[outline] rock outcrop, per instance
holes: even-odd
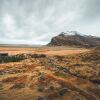
[[[49,46],[73,46],[88,47],[93,47],[100,46],[100,37],[91,36],[85,35],[79,35],[81,34],[75,31],[70,31],[69,33],[69,31],[66,33],[63,32],[59,34],[59,35],[52,38],[51,41],[48,45]]]

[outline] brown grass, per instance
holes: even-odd
[[[100,67],[96,67],[98,66],[96,65],[100,63],[96,61],[92,62],[84,61],[83,62],[82,57],[89,53],[87,49],[75,48],[68,48],[62,47],[64,48],[53,47],[49,47],[47,48],[1,48],[1,51],[7,52],[11,54],[15,54],[19,53],[30,52],[40,54],[46,54],[47,56],[43,58],[28,58],[19,62],[15,62],[7,63],[0,64],[0,71],[5,73],[0,75],[0,85],[1,83],[0,90],[0,100],[35,100],[34,98],[38,96],[46,97],[46,96],[50,98],[50,100],[52,96],[52,100],[66,100],[67,97],[67,100],[99,100],[100,96],[99,97],[100,93],[99,94],[100,89],[97,84],[95,84],[89,79],[94,79],[98,80],[100,79],[99,74],[100,76]],[[59,95],[59,91],[64,88],[67,88],[69,91],[65,94],[62,96]],[[45,80],[44,78],[41,82],[41,75],[44,75]],[[9,73],[9,71],[14,71],[14,73]],[[43,90],[41,93],[41,86]],[[53,89],[48,88],[51,86]],[[17,73],[17,70],[21,70],[19,71]],[[67,72],[66,70],[64,69],[67,69]],[[84,54],[79,54],[82,53]]]
[[[19,48],[9,47],[11,48],[7,47],[0,47],[0,52],[7,53],[10,55],[14,55],[24,53],[36,53],[40,54],[53,55],[65,55],[76,54],[86,52],[90,50],[87,49],[79,48],[75,48],[67,47],[69,48],[65,47],[62,47],[62,49],[60,49],[57,47],[52,47],[46,48],[48,47],[42,48],[44,47],[38,48]]]

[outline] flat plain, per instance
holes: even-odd
[[[2,53],[8,53],[10,55],[14,55],[24,53],[36,53],[40,54],[55,55],[62,55],[77,54],[82,53],[90,50],[88,49],[73,47],[66,47],[62,46],[52,47],[42,46],[40,47],[25,47],[27,48],[23,47],[0,47],[0,53],[4,52]]]

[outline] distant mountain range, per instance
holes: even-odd
[[[88,47],[93,47],[100,46],[100,37],[93,36],[87,35],[83,35],[80,33],[76,31],[67,31],[66,33],[64,32],[60,33],[59,35],[52,38],[50,42],[51,43],[46,44],[49,46],[73,46]]]

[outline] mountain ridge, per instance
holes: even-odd
[[[51,39],[50,43],[46,44],[49,46],[73,46],[88,47],[93,47],[100,46],[100,37],[93,36],[87,35],[83,35],[80,33],[76,31],[68,31],[65,33],[66,32],[61,32],[60,34],[56,36]]]

